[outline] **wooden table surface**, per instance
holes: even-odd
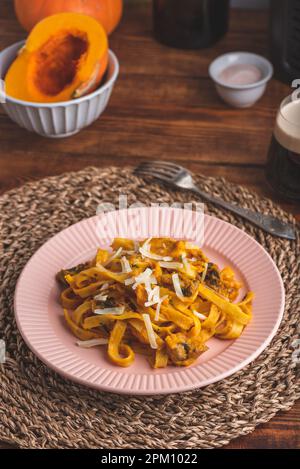
[[[78,170],[88,165],[103,167],[110,165],[135,165],[145,159],[159,158],[178,162],[192,170],[213,176],[224,176],[230,181],[244,185],[264,196],[270,197],[295,214],[300,213],[300,206],[282,201],[268,189],[264,176],[264,166],[276,110],[280,102],[290,91],[289,87],[275,80],[271,81],[263,98],[251,109],[237,110],[227,107],[218,98],[207,72],[209,63],[218,55],[233,50],[245,50],[268,55],[267,37],[268,19],[266,12],[233,10],[231,14],[230,30],[226,38],[210,49],[199,51],[182,51],[165,47],[152,38],[151,8],[149,3],[138,2],[127,6],[121,25],[111,38],[111,47],[120,59],[121,73],[107,110],[97,122],[79,134],[68,139],[56,140],[46,139],[18,128],[0,109],[0,191],[2,192],[20,185],[27,181],[72,170]],[[260,426],[250,435],[234,440],[227,448],[299,448],[300,408],[299,402],[288,412],[279,414],[268,423]],[[23,38],[24,33],[15,19],[11,0],[0,0],[0,50]],[[0,443],[0,448],[8,446]]]

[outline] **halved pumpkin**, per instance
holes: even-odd
[[[95,90],[100,84],[108,65],[108,40],[104,28],[92,17],[76,13],[61,13],[46,18],[36,25],[28,37],[25,45],[20,51],[18,56],[9,69],[5,78],[6,92],[8,96],[27,101],[48,103],[65,101],[79,97]]]

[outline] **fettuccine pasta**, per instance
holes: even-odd
[[[223,339],[236,339],[242,334],[244,327],[251,321],[253,293],[249,291],[242,301],[236,302],[241,285],[235,278],[234,272],[228,266],[221,270],[207,258],[199,247],[186,241],[167,238],[154,238],[139,242],[127,239],[117,238],[113,242],[110,250],[98,249],[95,259],[71,269],[61,271],[58,275],[58,280],[65,286],[60,296],[67,325],[78,340],[77,344],[85,348],[97,346],[106,347],[109,359],[118,366],[126,367],[132,365],[136,353],[146,355],[154,368],[162,368],[168,365],[183,366],[191,365],[207,348],[206,342],[212,337]]]

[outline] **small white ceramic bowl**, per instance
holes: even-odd
[[[251,107],[263,94],[266,88],[267,83],[271,78],[273,74],[273,66],[268,60],[261,56],[253,53],[243,52],[232,52],[220,56],[212,62],[209,68],[209,74],[215,84],[219,96],[228,104],[234,107],[241,108]],[[256,66],[261,72],[261,79],[258,81],[250,84],[240,85],[236,85],[225,83],[220,77],[220,75],[227,67],[239,64],[244,64]]]
[[[112,92],[114,85],[119,73],[119,64],[117,58],[113,52],[109,50],[109,62],[106,83],[95,91],[79,99],[56,103],[35,103],[19,100],[6,95],[5,102],[1,104],[10,118],[22,127],[46,137],[57,138],[67,137],[75,134],[85,127],[89,126],[93,122],[102,114],[106,107]],[[3,80],[10,65],[15,58],[20,48],[24,45],[24,40],[7,48],[0,53],[0,78]]]

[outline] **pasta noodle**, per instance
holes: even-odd
[[[132,365],[136,352],[147,356],[152,367],[163,368],[168,365],[189,366],[207,349],[206,342],[212,337],[231,340],[239,337],[251,319],[254,294],[249,291],[242,301],[236,302],[241,286],[230,267],[221,270],[207,258],[200,248],[186,241],[167,238],[153,238],[140,242],[116,237],[112,244],[111,250],[99,249],[94,259],[77,267],[59,272],[57,278],[63,286],[61,298],[66,324],[78,339],[77,345],[87,348],[94,346],[106,347],[109,359],[118,366],[126,367]]]

